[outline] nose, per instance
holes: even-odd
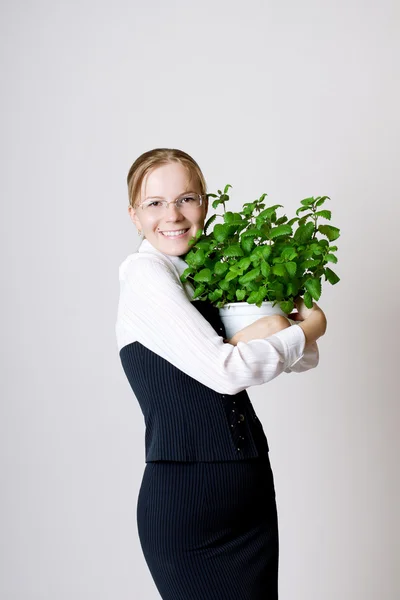
[[[182,214],[175,204],[176,203],[170,202],[166,210],[165,220],[168,222],[173,222],[182,220],[184,218]]]

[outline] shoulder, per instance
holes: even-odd
[[[164,256],[145,252],[137,252],[127,256],[123,262],[119,265],[119,278],[120,282],[134,283],[136,288],[141,284],[148,284],[152,281],[153,283],[158,282],[159,285],[164,282],[170,281],[174,283],[180,282],[179,276],[173,264]]]

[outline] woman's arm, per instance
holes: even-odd
[[[244,342],[248,342],[255,339],[267,338],[276,333],[290,327],[290,323],[284,316],[276,315],[272,315],[259,318],[258,320],[237,332],[229,341],[229,343],[236,346],[239,341]]]
[[[275,315],[262,317],[250,325],[237,332],[228,342],[236,346],[239,341],[246,343],[254,339],[267,338],[272,335],[289,327],[293,324],[300,324],[300,314],[290,315],[292,319],[290,323],[285,316]],[[285,372],[303,372],[316,367],[319,362],[319,350],[315,341],[310,341],[305,343],[303,356],[290,367],[285,368]],[[312,336],[309,323],[307,330],[310,338],[311,334]],[[313,331],[314,335],[317,332]]]
[[[268,382],[300,360],[304,352],[305,336],[300,327],[289,327],[265,339],[258,339],[236,345],[226,344],[190,302],[176,274],[168,261],[155,256],[133,254],[120,270],[120,295],[116,327],[117,341],[119,349],[132,342],[137,341],[198,381],[220,393],[234,394],[251,386]]]

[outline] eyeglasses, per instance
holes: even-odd
[[[139,205],[142,210],[150,214],[163,214],[168,208],[169,204],[174,204],[179,211],[188,213],[193,210],[201,206],[205,196],[194,193],[190,193],[182,196],[171,202],[167,202],[166,200],[150,199],[145,201]]]

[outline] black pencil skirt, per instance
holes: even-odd
[[[172,461],[148,462],[145,468],[137,505],[137,520],[139,537],[144,556],[154,581],[163,600],[276,600],[278,596],[278,528],[273,477],[268,458],[218,462],[178,462]]]

